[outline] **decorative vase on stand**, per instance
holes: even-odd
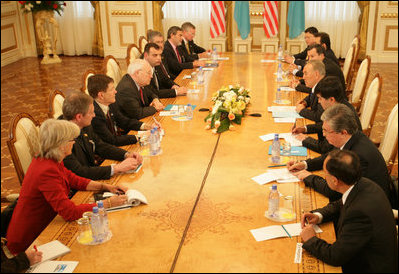
[[[58,63],[63,62],[56,53],[56,46],[59,29],[58,23],[54,17],[54,11],[48,10],[41,10],[43,11],[38,11],[34,13],[35,18],[37,23],[35,24],[37,36],[43,48],[43,59],[40,64],[45,64]],[[49,27],[53,29],[52,33],[53,33],[52,37],[49,35],[50,31]],[[50,56],[52,53],[52,57]],[[48,22],[48,24],[45,23]]]

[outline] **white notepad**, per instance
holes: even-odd
[[[33,268],[31,268],[25,273],[73,273],[74,269],[75,269],[79,262],[77,261],[46,261],[42,263]]]
[[[51,260],[64,255],[70,252],[72,250],[57,240],[55,240],[48,243],[41,245],[37,247],[38,251],[44,252],[43,253],[42,260],[41,262],[34,265],[31,267],[35,267],[40,264],[41,264],[46,261]]]
[[[291,223],[293,224],[279,225],[269,226],[250,230],[256,241],[261,241],[268,240],[276,238],[285,237],[289,237],[287,233],[288,232],[289,233],[291,237],[298,236],[299,236],[302,230],[301,225],[300,223]],[[314,228],[317,234],[323,232],[318,225],[314,225]]]

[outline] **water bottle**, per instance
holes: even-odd
[[[218,57],[216,47],[214,47],[212,53],[212,59],[214,62],[217,61]]]
[[[280,104],[281,104],[281,98],[282,100],[281,95],[281,91],[280,87],[278,87],[276,93],[276,98],[275,103]]]
[[[157,155],[158,151],[158,144],[156,135],[154,127],[151,131],[149,139],[150,149],[150,155],[152,156]]]
[[[278,51],[278,60],[282,60],[283,58],[283,50],[282,45],[280,45]]]
[[[280,147],[279,134],[275,134],[275,136],[272,145],[272,163],[276,164],[280,163]]]
[[[268,201],[268,209],[266,213],[268,217],[277,218],[279,217],[279,194],[277,190],[277,184],[273,184],[272,187],[272,189],[269,194]]]
[[[203,84],[204,82],[204,76],[203,67],[199,67],[198,74],[197,73],[197,78],[198,84]]]
[[[93,207],[93,213],[91,219],[91,226],[92,234],[93,238],[96,243],[99,243],[103,242],[102,226],[98,207]]]
[[[193,112],[191,104],[187,104],[187,110],[186,114],[187,112],[186,116],[187,114],[187,119],[191,120],[193,117]]]
[[[160,131],[158,127],[154,127],[155,134],[156,138],[157,146],[157,153],[155,154],[159,154],[161,149],[161,136]]]
[[[104,240],[107,239],[110,230],[109,229],[108,215],[107,212],[104,207],[103,202],[102,200],[101,200],[97,202],[98,208],[99,213],[102,226],[102,235]]]
[[[277,73],[277,81],[279,82],[283,81],[283,71],[281,63],[279,63]]]

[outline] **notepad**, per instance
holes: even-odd
[[[125,209],[137,206],[141,204],[141,203],[148,204],[146,197],[140,192],[136,190],[130,189],[129,190],[125,192],[125,193],[128,198],[127,203],[123,205],[109,208],[105,208],[107,212],[115,211]],[[111,197],[116,195],[116,194],[109,192],[104,192],[103,197]]]
[[[283,118],[274,118],[274,122],[277,123],[295,123],[296,119],[295,117],[285,117]]]
[[[46,261],[34,267],[30,268],[26,273],[73,273],[74,269],[75,269],[79,262],[77,261]]]
[[[296,107],[294,106],[269,106],[268,109],[269,112],[273,112],[288,111],[295,111],[296,109]]]
[[[278,183],[286,183],[299,182],[300,180],[295,176],[286,168],[281,168],[277,169],[275,168],[271,168],[273,169],[268,169],[268,171],[260,175],[250,178],[260,185],[262,185],[275,181]]]
[[[191,75],[185,75],[184,74],[183,79],[191,79],[192,78]]]
[[[291,148],[291,152],[290,156],[307,156],[307,148],[305,147],[300,147],[292,146]],[[271,155],[272,153],[272,147],[270,144],[268,154]],[[283,149],[282,145],[281,147],[280,145],[280,155],[282,155]]]
[[[177,104],[168,104],[164,109],[164,111],[170,111],[170,110],[174,111],[178,111],[178,109],[179,105]],[[196,105],[191,105],[193,110],[195,109]],[[182,105],[186,108],[187,105]]]
[[[289,237],[287,233],[288,232],[289,233],[291,237],[298,236],[299,236],[302,230],[301,225],[300,223],[295,223],[291,224],[281,225],[276,225],[259,228],[250,230],[250,231],[257,242],[267,240],[284,237]],[[314,225],[314,228],[317,234],[323,232],[318,225]]]
[[[37,246],[38,251],[44,252],[43,253],[42,260],[41,262],[34,265],[31,267],[35,267],[40,264],[46,261],[51,260],[64,255],[70,252],[72,250],[57,240],[55,240],[39,246]]]
[[[303,118],[303,117],[299,115],[296,111],[273,111],[272,113],[272,117],[275,118],[285,118],[290,117],[299,118]]]

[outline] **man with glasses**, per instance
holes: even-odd
[[[369,138],[362,133],[358,126],[354,112],[346,106],[342,104],[335,104],[324,111],[321,117],[323,122],[322,131],[328,142],[336,148],[341,150],[344,149],[354,152],[360,159],[361,171],[361,175],[375,182],[383,189],[391,203],[393,203],[392,194],[392,183],[389,176],[385,161],[379,150]],[[330,202],[341,198],[342,194],[330,189],[325,179],[309,172],[323,169],[323,162],[326,158],[328,154],[324,154],[319,157],[300,162],[290,161],[287,165],[288,169],[296,175],[299,179],[304,181],[306,186],[312,187],[318,192],[330,198]]]
[[[195,44],[193,40],[194,39],[196,30],[194,25],[193,24],[189,22],[184,22],[181,27],[183,36],[182,44],[179,47],[183,53],[186,57],[186,60],[194,61],[200,58],[206,58],[207,56],[207,52],[210,52],[210,50],[207,51],[203,48]]]
[[[128,66],[127,72],[118,84],[116,88],[117,91],[116,96],[116,103],[123,114],[128,117],[134,119],[140,119],[154,114],[158,111],[161,111],[164,107],[160,101],[156,94],[154,94],[149,86],[153,73],[152,67],[150,65],[146,60],[136,59]]]

